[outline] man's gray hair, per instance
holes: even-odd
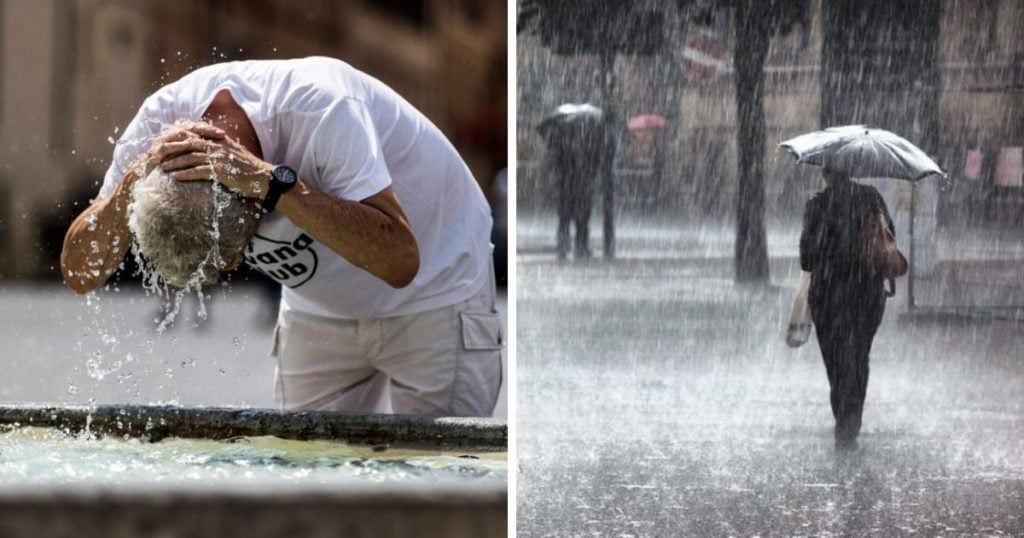
[[[133,185],[128,222],[138,252],[162,281],[178,288],[197,288],[206,283],[216,282],[228,259],[241,255],[255,233],[261,213],[260,202],[238,196],[212,181],[176,181],[156,166],[152,171]]]

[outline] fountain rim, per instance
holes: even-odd
[[[400,415],[348,414],[326,411],[290,411],[277,409],[160,405],[108,404],[87,406],[75,405],[2,404],[0,408],[0,428],[9,428],[31,426],[56,428],[76,434],[83,432],[104,436],[125,436],[153,441],[171,437],[223,440],[236,437],[269,435],[296,440],[330,440],[365,446],[385,445],[395,448],[418,448],[488,452],[508,452],[507,424],[503,420],[490,418]]]

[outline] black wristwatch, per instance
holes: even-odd
[[[264,199],[262,205],[263,210],[268,213],[274,210],[280,197],[294,187],[297,181],[297,173],[291,168],[284,165],[278,165],[271,170],[270,175],[269,189],[267,195]]]

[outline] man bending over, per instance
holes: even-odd
[[[150,95],[122,136],[98,197],[70,226],[60,261],[65,280],[76,292],[86,293],[102,285],[120,265],[131,241],[128,220],[132,186],[156,165],[176,182],[215,181],[239,196],[258,203],[263,213],[244,260],[282,284],[283,292],[271,354],[277,361],[275,397],[283,408],[463,416],[491,415],[501,381],[501,329],[496,307],[490,239],[491,217],[485,198],[456,150],[431,122],[389,87],[339,60],[315,57],[304,59],[232,62],[203,67]]]

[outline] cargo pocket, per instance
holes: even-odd
[[[463,348],[468,351],[500,350],[503,345],[503,337],[500,317],[496,313],[486,312],[475,313],[471,312],[460,313],[462,328],[462,338]]]
[[[463,312],[459,314],[461,323],[461,348],[457,353],[456,369],[450,411],[452,416],[491,416],[497,400],[502,381],[502,371],[501,350],[503,346],[502,324],[497,312]]]

